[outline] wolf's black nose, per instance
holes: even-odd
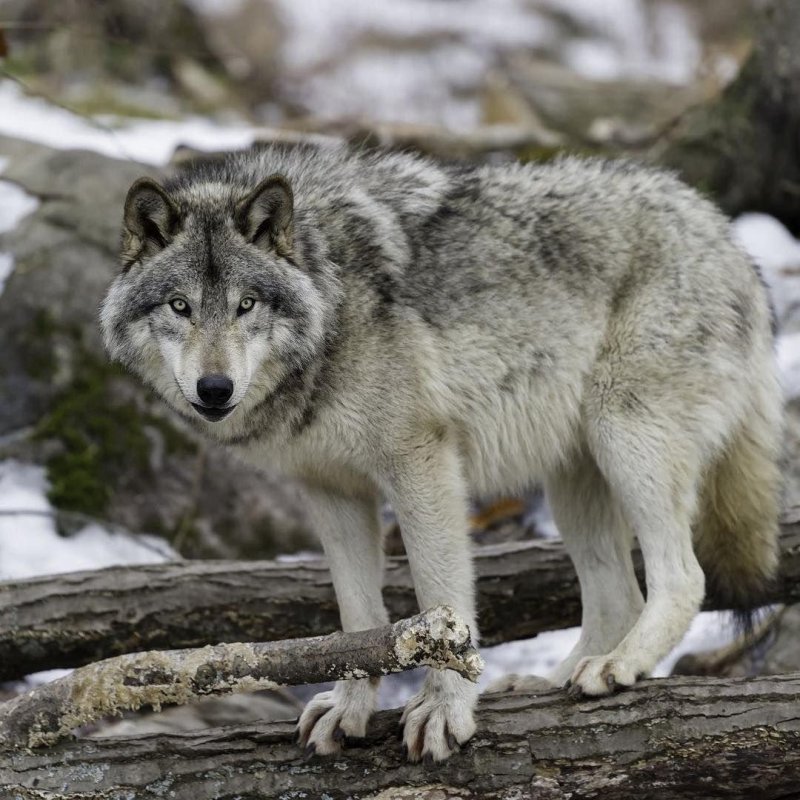
[[[223,375],[215,374],[200,378],[197,383],[197,392],[200,399],[204,404],[211,406],[222,406],[229,400],[233,393],[233,382],[227,377]]]

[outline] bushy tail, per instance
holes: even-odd
[[[731,439],[726,449],[710,470],[700,497],[700,507],[695,533],[695,552],[706,574],[707,592],[737,612],[740,621],[746,626],[749,612],[767,602],[778,564],[779,509],[781,490],[779,455],[782,426],[782,412],[780,392],[765,392]]]

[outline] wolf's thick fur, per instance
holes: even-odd
[[[378,508],[382,496],[391,502],[399,518],[421,606],[449,603],[469,622],[476,637],[467,497],[520,490],[542,480],[583,588],[583,626],[579,644],[553,676],[593,696],[634,683],[678,642],[704,599],[705,577],[742,607],[756,600],[775,569],[782,404],[773,355],[770,310],[758,273],[731,239],[728,223],[711,205],[670,175],[618,163],[564,159],[543,166],[447,167],[405,154],[350,154],[345,149],[265,148],[193,169],[162,187],[148,180],[135,184],[126,202],[122,274],[113,282],[101,314],[109,354],[135,371],[199,429],[258,464],[277,466],[306,480],[312,513],[328,555],[345,630],[384,624]],[[403,715],[410,758],[444,758],[474,731],[475,688],[451,672],[432,672]],[[344,735],[363,736],[377,691],[375,681],[352,681],[312,699],[299,721],[301,739],[321,753],[336,752]],[[629,551],[636,535],[647,565],[647,603],[636,584]]]

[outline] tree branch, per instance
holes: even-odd
[[[162,704],[184,704],[205,696],[252,691],[287,684],[302,684],[385,675],[424,665],[454,671],[475,682],[483,667],[481,656],[472,648],[469,629],[449,607],[442,606],[382,628],[354,633],[335,633],[328,636],[267,643],[223,644],[196,649],[149,652],[120,656],[77,669],[68,676],[43,685],[0,705],[0,741],[3,747],[34,747],[51,744],[70,735],[71,729],[104,716],[151,705],[158,710]]]
[[[757,797],[761,800],[795,797],[800,779],[800,716],[797,712],[800,673],[772,678],[715,680],[696,678],[648,680],[614,697],[576,702],[558,690],[538,695],[502,694],[483,696],[479,707],[477,736],[449,761],[434,766],[409,766],[403,753],[397,712],[381,712],[371,724],[366,741],[351,744],[336,758],[303,760],[291,723],[253,724],[175,735],[66,742],[46,751],[8,753],[0,762],[0,785],[20,800],[40,800],[53,797],[86,800],[128,797],[147,800],[168,796],[177,800],[232,800],[236,798],[304,797],[442,800],[446,798],[529,798],[533,800],[560,800],[601,797],[605,800],[671,800]]]
[[[0,681],[46,669],[81,665],[114,655],[145,650],[196,647],[212,642],[267,641],[323,634],[339,628],[338,609],[325,561],[317,560],[290,563],[201,561],[116,568],[0,583]],[[487,645],[534,636],[541,632],[580,624],[580,595],[573,567],[560,541],[533,541],[476,548],[477,585],[482,643]],[[800,602],[800,527],[795,516],[784,521],[781,539],[781,573],[766,602]],[[407,618],[419,610],[406,559],[392,558],[387,567],[384,594],[391,618]],[[724,607],[713,597],[706,599],[706,610]]]

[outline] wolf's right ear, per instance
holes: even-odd
[[[150,178],[142,178],[135,181],[128,192],[124,206],[123,231],[121,258],[124,269],[128,269],[133,263],[142,258],[153,255],[166,247],[174,233],[179,217],[178,209],[163,187]]]

